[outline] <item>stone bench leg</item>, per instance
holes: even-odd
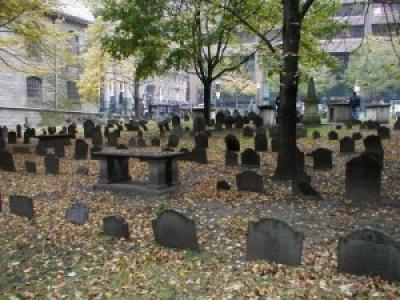
[[[170,186],[175,185],[179,183],[178,168],[177,161],[171,160],[155,160],[153,161],[148,161],[149,171],[149,183],[156,186]]]
[[[110,183],[121,182],[131,180],[131,176],[129,174],[129,158],[107,158],[100,161],[100,183],[106,183],[106,184]]]

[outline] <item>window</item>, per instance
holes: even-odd
[[[73,81],[68,81],[67,84],[67,98],[70,100],[75,100],[79,99],[79,95],[77,89],[76,83]]]
[[[30,100],[41,100],[42,98],[42,79],[41,79],[38,77],[33,76],[27,78],[27,98]]]
[[[372,31],[374,35],[379,36],[391,36],[389,35],[395,36],[396,34],[396,24],[392,24],[388,23],[390,24],[373,24],[372,27]]]

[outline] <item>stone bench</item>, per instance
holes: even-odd
[[[93,153],[93,155],[100,160],[100,178],[98,183],[93,186],[96,189],[122,191],[128,191],[159,195],[170,192],[176,191],[179,187],[179,172],[177,160],[185,155],[180,152],[139,152],[127,150],[119,150],[111,149]],[[149,171],[149,178],[147,182],[133,180],[129,173],[129,159],[132,158],[147,162]]]

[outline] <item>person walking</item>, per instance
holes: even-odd
[[[351,107],[352,117],[353,120],[358,120],[359,116],[359,110],[361,103],[361,99],[357,94],[356,92],[353,92],[353,94],[350,98],[350,99],[349,103]]]

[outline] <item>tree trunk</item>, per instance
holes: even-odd
[[[281,87],[280,96],[281,100],[279,116],[279,138],[280,138],[277,168],[275,172],[275,179],[280,180],[288,180],[295,179],[297,171],[296,164],[296,101],[297,97],[299,76],[298,72],[299,62],[299,54],[301,34],[300,30],[301,22],[299,0],[282,0],[283,4],[284,21],[283,32],[283,41],[284,57],[281,81]]]
[[[212,82],[203,82],[204,100],[204,119],[207,125],[211,124],[210,123],[210,116],[211,98],[212,86]]]
[[[134,97],[135,115],[137,120],[140,120],[141,118],[141,110],[140,106],[141,106],[139,95],[139,89],[140,85],[139,80],[135,78],[134,83]]]

